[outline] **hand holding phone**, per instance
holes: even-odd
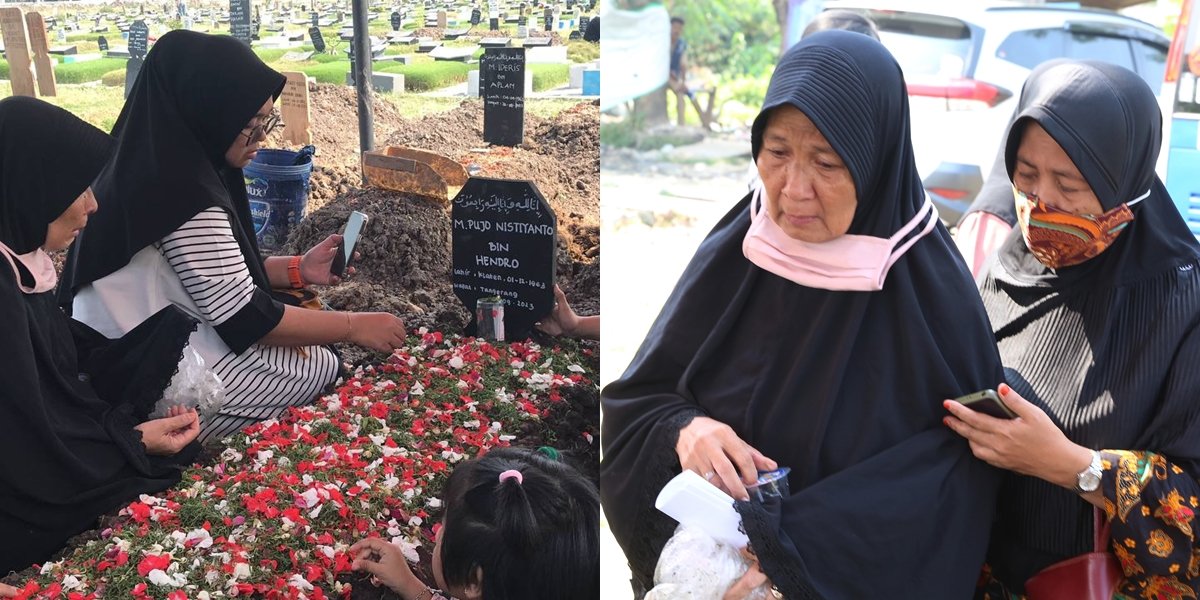
[[[353,260],[356,244],[369,219],[367,215],[358,211],[354,211],[350,215],[342,231],[342,240],[339,244],[337,252],[334,257],[330,271],[334,276],[341,277]]]
[[[991,389],[988,389],[958,397],[955,401],[978,412],[1002,419],[1014,419],[1018,416],[1007,406],[1003,402],[995,391]]]

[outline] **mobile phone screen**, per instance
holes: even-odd
[[[338,277],[342,276],[352,260],[356,244],[368,220],[368,216],[355,210],[349,217],[342,231],[343,239],[339,242],[338,251],[334,256],[330,268],[331,274]]]
[[[356,244],[364,226],[368,219],[364,213],[356,211],[351,213],[346,224],[343,235],[343,265],[349,265],[353,256]]]

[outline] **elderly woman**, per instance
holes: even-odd
[[[70,537],[93,526],[97,517],[145,494],[164,490],[179,480],[181,468],[194,454],[199,426],[196,412],[172,409],[168,418],[147,421],[147,416],[168,384],[196,322],[170,307],[121,340],[109,341],[69,320],[56,305],[53,292],[57,277],[49,252],[61,251],[71,244],[98,208],[88,185],[112,154],[112,138],[66,111],[36,99],[14,97],[0,101],[0,324],[0,348],[5,360],[0,372],[0,543],[0,575],[50,558]],[[0,598],[16,591],[0,585]]]
[[[1004,153],[1019,226],[1002,246],[980,287],[1010,383],[999,392],[1019,418],[1004,421],[973,413],[950,401],[948,424],[970,441],[976,456],[1010,472],[1003,485],[988,560],[993,581],[981,595],[996,598],[1022,594],[1027,580],[1049,565],[1092,550],[1095,506],[1111,526],[1110,549],[1125,573],[1119,592],[1137,598],[1195,598],[1200,590],[1200,549],[1193,520],[1200,488],[1200,249],[1154,171],[1161,140],[1161,118],[1154,94],[1136,74],[1104,63],[1057,61],[1035,69],[1023,88],[1022,109],[1008,133]]]
[[[731,493],[763,572],[785,598],[868,598],[903,590],[903,597],[960,599],[971,595],[984,556],[1000,472],[973,458],[965,442],[943,427],[940,400],[997,386],[1003,374],[984,312],[966,268],[924,194],[913,158],[904,80],[898,64],[879,42],[858,33],[827,30],[804,40],[783,56],[772,78],[762,112],[753,123],[752,144],[763,187],[734,206],[701,245],[625,375],[602,391],[604,457],[601,466],[601,496],[610,526],[630,562],[636,592],[649,588],[656,560],[676,524],[653,507],[656,494],[680,469],[690,469]],[[752,504],[743,485],[755,481],[756,469],[790,466],[790,498]]]
[[[122,335],[165,306],[175,305],[202,322],[189,344],[225,384],[226,402],[217,416],[203,424],[202,440],[219,439],[257,421],[280,416],[290,407],[310,403],[339,376],[339,360],[327,344],[343,341],[387,352],[401,345],[405,336],[403,323],[392,314],[310,310],[280,303],[271,290],[337,282],[330,270],[340,236],[331,236],[302,256],[261,258],[257,245],[242,171],[276,122],[273,105],[286,79],[263,63],[245,44],[227,36],[213,36],[187,31],[171,31],[156,42],[115,125],[118,144],[114,158],[96,180],[95,192],[105,207],[71,252],[59,300],[73,311],[73,316],[111,338]]]

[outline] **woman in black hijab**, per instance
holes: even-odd
[[[743,199],[720,222],[701,245],[624,376],[603,390],[601,496],[611,529],[629,558],[638,595],[650,586],[656,560],[676,524],[653,507],[656,494],[681,469],[693,470],[742,499],[758,468],[791,467],[789,499],[735,503],[763,572],[786,598],[969,597],[983,561],[999,472],[972,458],[967,445],[942,426],[940,400],[996,386],[1003,376],[988,324],[969,275],[922,190],[910,143],[906,89],[900,67],[879,42],[857,33],[826,30],[802,41],[781,58],[752,131],[753,152],[764,183],[765,206],[759,209],[757,192]]]
[[[218,439],[260,420],[279,416],[290,407],[309,403],[338,377],[339,360],[325,344],[343,341],[389,352],[405,340],[402,321],[388,313],[352,313],[312,310],[282,304],[272,296],[271,289],[337,282],[330,269],[341,236],[333,235],[302,256],[261,258],[255,237],[242,168],[250,162],[276,120],[271,111],[286,79],[263,63],[246,45],[230,37],[174,30],[159,39],[149,53],[113,131],[118,140],[116,155],[96,180],[95,191],[104,207],[70,254],[59,299],[81,321],[110,337],[125,334],[162,306],[175,304],[201,321],[190,345],[225,384],[226,400],[218,416],[203,424],[203,440]]]
[[[1002,398],[1021,418],[1005,422],[967,411],[949,401],[950,425],[970,440],[977,456],[1010,472],[1003,485],[988,561],[994,581],[991,590],[1021,594],[1028,579],[1051,564],[1093,550],[1094,507],[1104,509],[1111,528],[1111,547],[1126,576],[1119,591],[1130,597],[1195,598],[1200,589],[1200,550],[1193,521],[1200,491],[1200,248],[1154,171],[1161,142],[1161,117],[1154,94],[1134,72],[1100,62],[1054,61],[1033,71],[1022,92],[1022,106],[1007,136],[1004,152],[1019,225],[1004,243],[981,285],[981,294],[992,323],[1011,389],[1002,389]]]
[[[33,98],[11,97],[0,101],[0,218],[0,345],[6,358],[0,376],[0,487],[0,574],[49,558],[69,537],[91,527],[97,517],[143,494],[164,490],[179,480],[179,463],[186,464],[194,452],[181,452],[199,433],[196,413],[172,411],[172,417],[143,422],[169,381],[195,323],[171,308],[125,339],[111,344],[71,322],[56,305],[52,291],[57,277],[48,251],[65,250],[97,209],[89,184],[112,153],[112,138],[63,110]],[[95,352],[77,352],[73,333],[85,335]],[[106,393],[98,394],[92,380],[101,381]],[[109,368],[121,371],[117,381],[110,380]]]

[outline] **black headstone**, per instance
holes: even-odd
[[[396,11],[393,11],[390,16],[390,23],[393,31],[399,31],[401,27],[402,23],[402,17],[400,13]]]
[[[311,21],[311,27],[318,27],[319,23],[319,14],[315,11],[310,13]]]
[[[127,99],[131,92],[144,61],[142,58],[131,57],[127,60],[126,67],[125,92],[125,98]]]
[[[230,8],[229,19],[231,35],[247,44],[251,42],[253,36],[252,21],[250,9],[250,0],[230,0],[229,4]]]
[[[477,26],[481,21],[482,14],[480,9],[476,8],[472,10],[470,20],[472,26]]]
[[[522,144],[524,131],[525,48],[487,48],[480,62],[480,93],[484,103],[484,141],[490,144],[516,146]]]
[[[544,11],[544,25],[545,31],[552,31],[555,24],[553,12],[551,8],[547,7]]]
[[[97,41],[99,46],[99,50],[102,52],[107,52],[109,49],[109,45],[107,40],[105,36],[99,36]]]
[[[574,30],[569,34],[568,39],[571,40],[580,40],[583,38],[582,33],[578,30]]]
[[[590,17],[586,16],[581,16],[579,20],[579,26],[578,30],[581,32],[586,32],[587,26],[590,21]]]
[[[324,53],[326,50],[326,45],[321,32],[319,28],[315,26],[311,26],[308,31],[310,38],[315,50],[319,53]]]
[[[144,59],[148,50],[148,37],[149,29],[145,22],[139,19],[131,25],[129,29],[128,46],[129,55],[133,58]]]
[[[480,298],[499,296],[504,300],[504,324],[506,341],[526,338],[534,324],[553,310],[557,224],[556,216],[532,182],[472,177],[452,201],[452,281],[455,294],[464,304],[473,318],[466,333],[474,336],[476,325],[474,318],[476,302]]]
[[[499,31],[499,18],[490,18],[489,23],[489,27],[490,31]]]

